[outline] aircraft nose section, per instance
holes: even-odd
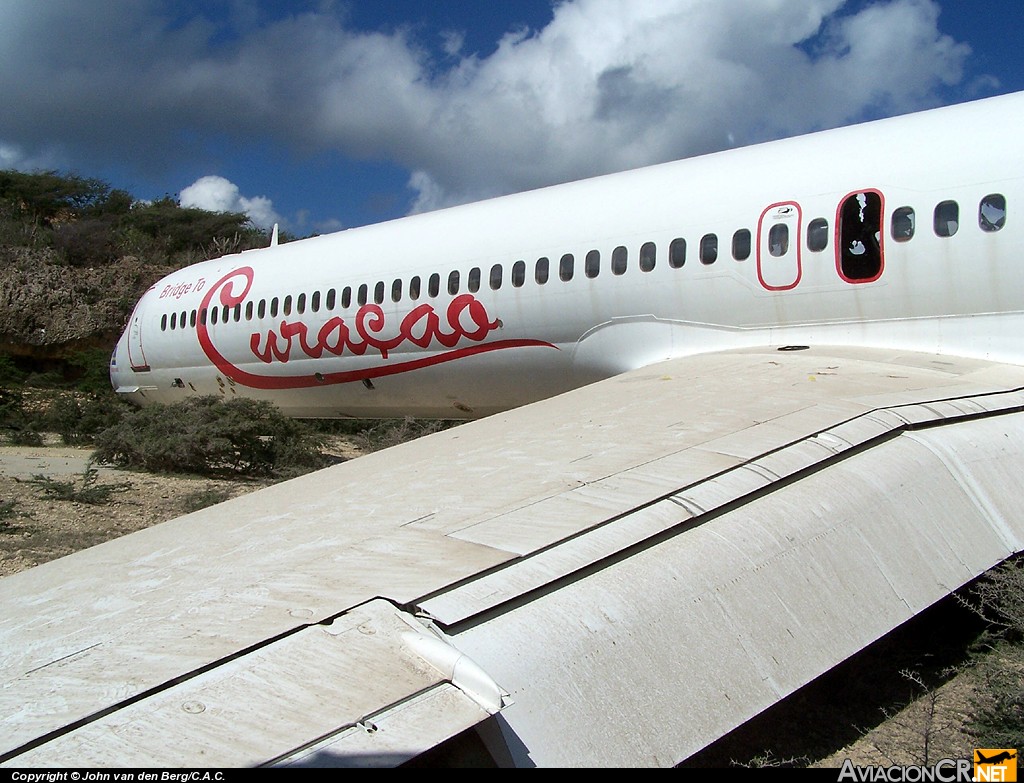
[[[136,377],[130,366],[127,348],[127,337],[125,333],[121,338],[112,351],[109,362],[109,377],[113,389],[117,394],[135,402],[140,388]]]

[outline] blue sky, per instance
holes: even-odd
[[[247,211],[258,224],[278,221],[296,236],[322,232],[564,181],[973,98],[1024,90],[1024,2],[1009,0],[976,3],[957,0],[539,0],[493,3],[476,0],[295,0],[103,0],[3,0],[0,23],[0,168],[65,170],[102,178],[143,198],[179,195],[183,204]]]

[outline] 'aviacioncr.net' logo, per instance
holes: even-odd
[[[1017,781],[1017,751],[1013,749],[974,749],[974,781],[995,781],[1006,782]]]

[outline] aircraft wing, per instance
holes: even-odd
[[[237,766],[307,764],[346,766],[398,764],[475,726],[482,745],[498,763],[549,765],[666,765],[678,763],[1024,547],[1024,502],[1016,488],[1024,469],[1024,368],[963,359],[890,351],[818,347],[806,350],[749,350],[690,357],[639,369],[569,393],[279,484],[0,580],[0,763],[16,766]]]

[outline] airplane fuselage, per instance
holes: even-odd
[[[779,141],[538,190],[206,261],[175,272],[148,289],[132,315],[111,362],[114,388],[134,401],[170,403],[197,394],[242,395],[272,400],[290,415],[314,417],[481,416],[543,398],[617,373],[682,355],[764,345],[840,344],[899,348],[1024,363],[1020,334],[1024,321],[1024,238],[1015,211],[1024,200],[1024,144],[1015,130],[1024,122],[1024,93]]]

